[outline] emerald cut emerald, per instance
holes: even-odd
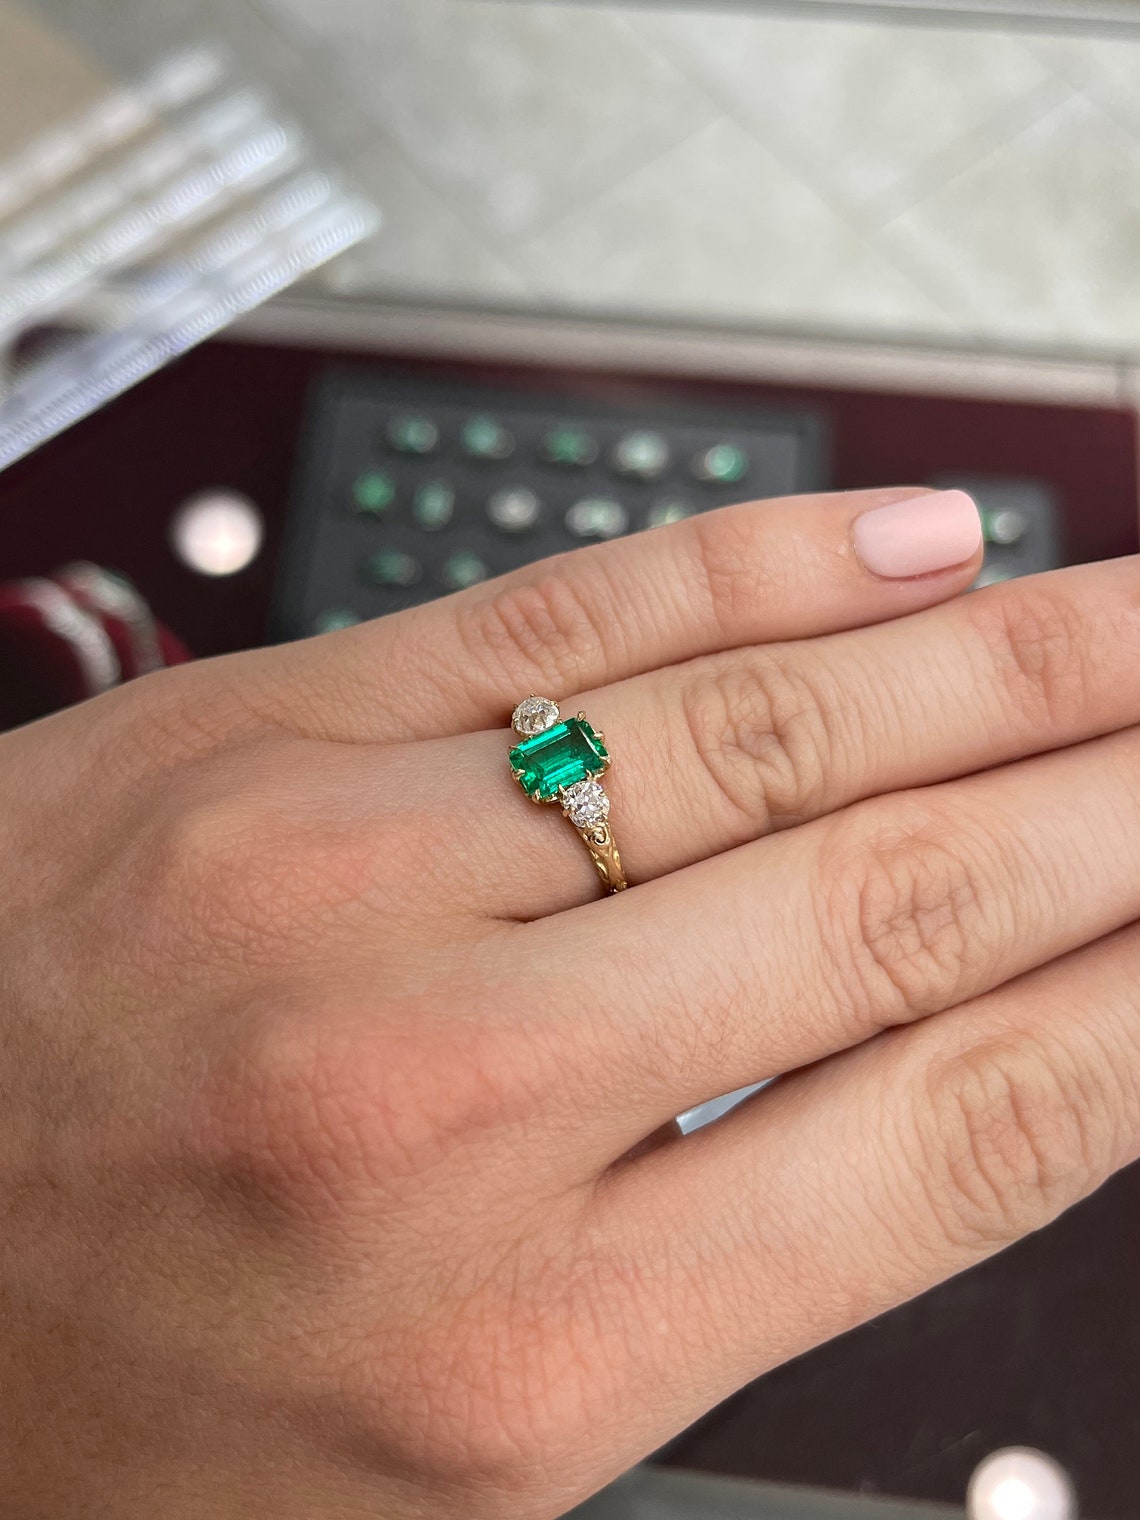
[[[510,761],[524,790],[533,800],[556,801],[560,789],[570,786],[604,770],[608,762],[608,755],[600,737],[585,719],[575,718],[560,723],[522,742],[510,751]]]

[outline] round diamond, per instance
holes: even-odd
[[[576,783],[563,792],[561,800],[564,813],[576,827],[583,828],[593,827],[605,821],[610,811],[610,801],[603,787],[597,780],[590,778]]]
[[[512,719],[512,726],[517,734],[525,738],[534,736],[554,726],[559,721],[559,708],[553,701],[547,698],[530,695],[516,707]]]

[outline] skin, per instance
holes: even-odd
[[[556,560],[421,609],[329,637],[170,671],[0,739],[0,1073],[0,1471],[0,1515],[18,1520],[228,1517],[546,1520],[562,1513],[750,1378],[1040,1228],[1140,1151],[1140,564],[1128,561],[1077,568],[960,597],[977,564],[909,581],[876,580],[851,551],[852,519],[899,491],[748,505]],[[551,695],[607,731],[614,827],[634,890],[601,900],[587,853],[563,818],[528,804],[508,773],[509,712],[529,690]],[[776,1073],[783,1079],[712,1128],[680,1142],[671,1117],[701,1100]]]

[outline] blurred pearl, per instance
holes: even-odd
[[[177,513],[171,528],[171,541],[175,552],[185,565],[201,574],[216,577],[228,576],[244,570],[258,554],[264,537],[264,527],[260,513],[251,501],[236,492],[218,490],[202,494],[188,500]]]
[[[971,1480],[967,1502],[968,1520],[1076,1520],[1075,1495],[1067,1475],[1052,1459],[1037,1451],[1015,1448],[993,1453],[978,1466]]]

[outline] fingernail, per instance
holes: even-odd
[[[855,552],[867,571],[885,578],[910,578],[954,567],[971,559],[982,544],[982,525],[976,505],[967,493],[951,489],[884,505],[861,514],[852,526]]]

